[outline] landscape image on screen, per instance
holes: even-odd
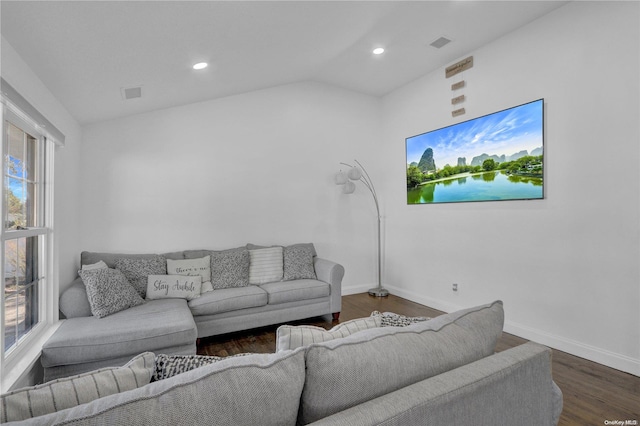
[[[420,204],[484,201],[543,199],[543,111],[544,99],[534,101],[450,126],[411,137],[406,139],[407,179],[407,204]]]

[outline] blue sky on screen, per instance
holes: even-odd
[[[490,155],[504,155],[509,156],[523,150],[531,151],[543,146],[543,99],[522,105],[443,128],[408,138],[406,142],[407,156],[407,163],[418,162],[426,149],[432,148],[436,167],[441,168],[448,164],[455,167],[458,157],[465,157],[468,166],[473,158],[484,153]]]

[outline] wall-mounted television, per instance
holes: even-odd
[[[406,138],[407,188],[407,204],[424,204],[487,201],[544,199],[544,164],[543,159],[544,99],[531,102],[442,128]]]

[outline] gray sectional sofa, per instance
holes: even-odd
[[[16,424],[51,425],[55,424],[200,425],[362,425],[501,425],[538,426],[557,425],[562,409],[562,393],[552,380],[550,349],[532,342],[498,353],[494,353],[496,343],[502,332],[504,317],[502,302],[497,302],[444,315],[405,327],[374,327],[330,340],[272,354],[256,354],[226,359],[126,391],[99,398],[87,403],[30,419]],[[21,395],[8,395],[2,405],[9,415],[37,412],[38,406],[12,405],[11,398],[22,403],[28,399]],[[46,391],[45,400],[57,390]]]
[[[169,354],[196,354],[196,339],[204,337],[318,316],[332,316],[337,319],[341,309],[341,285],[344,269],[340,264],[317,257],[313,244],[299,244],[284,248],[284,279],[247,286],[244,274],[249,277],[250,253],[263,247],[251,245],[224,251],[192,250],[161,254],[162,258],[174,260],[195,259],[211,255],[211,268],[217,268],[220,276],[243,275],[243,285],[226,288],[224,282],[219,283],[221,287],[204,293],[192,300],[169,299],[148,300],[144,303],[101,318],[93,316],[84,281],[79,277],[61,294],[59,306],[66,318],[59,328],[43,347],[41,360],[45,381],[68,376],[104,367],[123,365],[135,355],[147,351]],[[110,268],[115,268],[117,263],[123,259],[142,261],[157,258],[158,254],[133,254],[82,252],[80,265],[92,265],[102,261]],[[287,276],[288,267],[304,261],[310,262],[311,275],[307,274],[308,278],[296,279],[295,270]],[[287,264],[287,252],[299,253],[301,249],[309,256],[302,260],[295,258]],[[215,258],[231,270],[229,274],[214,264]],[[233,265],[224,264],[223,259],[233,259]]]

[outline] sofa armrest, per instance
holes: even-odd
[[[63,291],[59,299],[59,308],[66,318],[85,317],[93,316],[92,315],[85,286],[81,278],[77,277],[68,288]]]
[[[335,262],[323,258],[315,257],[314,260],[314,265],[317,279],[330,284],[331,288],[331,313],[337,313],[341,312],[341,299],[342,295],[341,288],[342,281],[345,271],[343,266]]]

